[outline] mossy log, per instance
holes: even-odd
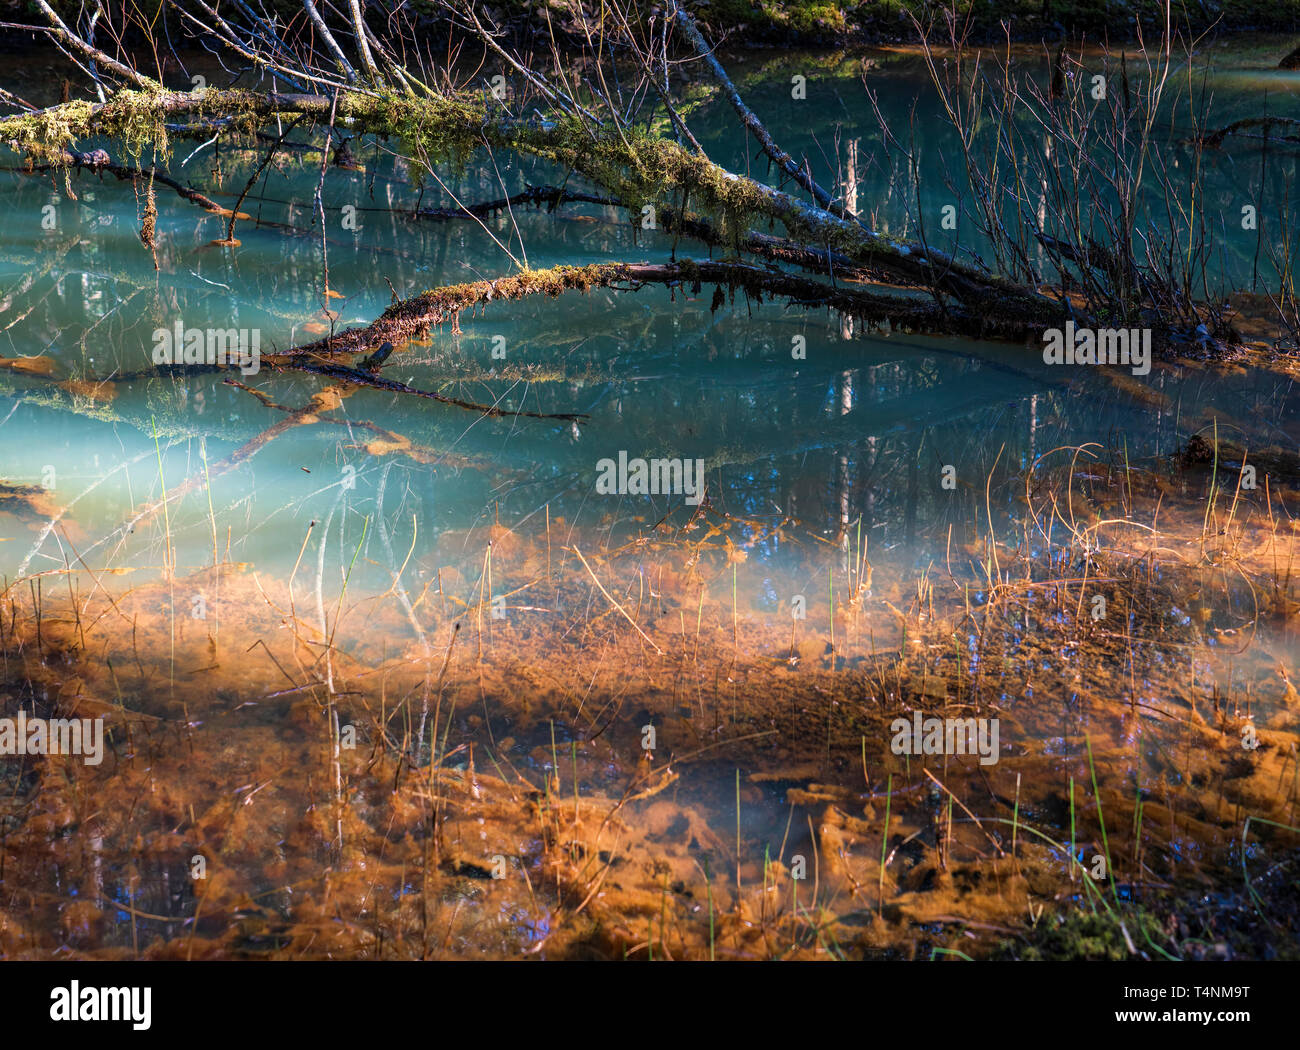
[[[971,311],[1013,323],[1048,326],[1062,319],[1062,304],[1031,289],[963,263],[934,248],[898,242],[784,192],[728,170],[672,142],[629,129],[610,129],[573,116],[531,121],[512,120],[475,94],[432,94],[422,97],[356,91],[340,92],[337,101],[326,95],[209,89],[191,92],[121,90],[105,103],[69,102],[34,113],[0,119],[0,138],[39,163],[56,164],[81,141],[101,136],[121,141],[136,156],[146,147],[165,153],[171,134],[212,135],[214,123],[232,133],[252,134],[278,117],[305,115],[325,122],[331,118],[355,131],[401,139],[405,153],[418,163],[463,165],[480,147],[501,148],[551,160],[578,172],[636,211],[646,204],[669,210],[684,197],[718,223],[721,235],[737,246],[758,222],[779,221],[793,239],[840,254],[867,269],[951,296]],[[190,129],[168,126],[179,118],[198,123]]]

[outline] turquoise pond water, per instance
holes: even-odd
[[[595,205],[511,209],[485,221],[416,219],[411,210],[486,200],[564,179],[564,171],[512,156],[481,157],[419,190],[383,142],[351,142],[359,171],[331,167],[324,188],[326,259],[312,197],[320,173],[318,153],[285,151],[246,199],[236,248],[215,246],[227,222],[158,187],[158,271],[139,239],[137,189],[114,178],[0,176],[0,356],[48,358],[52,377],[3,376],[1,475],[11,484],[43,484],[65,510],[79,552],[115,566],[156,566],[169,544],[179,568],[211,563],[214,530],[222,556],[280,573],[295,563],[308,522],[331,519],[340,564],[351,560],[364,521],[384,515],[394,545],[428,566],[478,544],[473,532],[495,522],[525,530],[557,516],[603,545],[681,508],[681,498],[599,495],[597,461],[619,455],[703,459],[714,506],[753,520],[798,519],[808,531],[832,539],[860,520],[873,548],[923,565],[971,513],[934,483],[946,464],[974,491],[994,469],[993,500],[1010,530],[1021,513],[1012,478],[1057,446],[1098,442],[1139,462],[1176,451],[1215,418],[1244,446],[1295,444],[1297,403],[1289,379],[1253,371],[1213,376],[1196,365],[1158,363],[1147,376],[1044,367],[1035,348],[864,331],[834,315],[736,295],[714,308],[713,289],[647,287],[489,305],[400,353],[384,374],[419,388],[505,408],[590,415],[582,427],[531,419],[487,419],[460,409],[371,390],[356,392],[314,424],[289,428],[250,458],[131,530],[133,511],[213,467],[324,386],[315,376],[273,374],[233,377],[263,392],[278,408],[216,377],[151,375],[154,331],[176,327],[256,330],[263,354],[316,339],[331,321],[323,313],[323,264],[327,261],[336,329],[368,323],[397,295],[509,273],[512,256],[537,269],[562,263],[706,255],[705,248],[632,223],[624,212]],[[859,210],[883,231],[908,238],[949,199],[953,145],[920,58],[875,52],[864,56],[740,54],[729,64],[747,98],[786,146],[832,186],[855,150]],[[1208,125],[1295,105],[1300,80],[1230,50],[1173,78],[1162,159],[1173,167],[1186,162],[1186,82],[1209,104]],[[1260,183],[1258,144],[1232,139],[1210,158],[1202,207],[1236,215],[1239,200],[1257,200],[1271,237],[1284,214],[1281,188],[1295,185],[1295,152],[1278,151]],[[173,175],[230,206],[259,158],[254,153],[177,140],[168,166]],[[689,119],[717,161],[772,178],[726,107],[694,90]],[[867,87],[896,128],[911,121],[922,174],[920,208],[900,186],[898,164],[883,148]],[[7,574],[63,565],[59,534],[17,527],[0,549],[0,565]],[[1214,273],[1249,287],[1256,238],[1225,219]],[[365,452],[377,429],[400,433],[427,452],[423,462]],[[50,381],[120,377],[113,399],[93,402]],[[978,248],[978,237],[927,220],[927,237],[956,253]],[[767,541],[750,554],[780,568],[782,543]],[[794,70],[810,75],[808,100],[789,98]],[[48,81],[34,62],[24,86],[38,100]],[[1021,61],[1044,72],[1047,60],[1029,51]]]

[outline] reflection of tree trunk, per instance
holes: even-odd
[[[847,146],[847,163],[845,181],[845,209],[850,216],[857,217],[858,213],[857,199],[858,195],[857,165],[858,159],[858,139],[851,139]]]
[[[862,503],[863,534],[868,536],[874,524],[875,510],[875,487],[871,482],[874,478],[879,457],[878,438],[873,436],[866,439],[865,445],[868,457],[863,466],[862,474],[868,479],[864,487]]]
[[[1046,216],[1046,206],[1048,191],[1047,171],[1050,166],[1052,145],[1052,138],[1049,133],[1045,138],[1045,158],[1046,162],[1040,182],[1040,194],[1037,212],[1037,227],[1040,232],[1045,232]],[[1044,270],[1044,247],[1041,240],[1037,240],[1036,247],[1037,265],[1040,272]]]
[[[852,139],[848,141],[844,185],[845,213],[855,219],[858,214],[857,200],[858,194],[857,164],[858,158],[858,139]],[[840,319],[842,339],[848,340],[853,337],[854,321],[850,315],[843,314]]]
[[[850,494],[851,494],[849,456],[847,451],[841,451],[837,459],[837,489],[839,520],[837,532],[837,542],[841,553],[840,564],[841,570],[847,570],[849,546]]]
[[[837,534],[837,539],[841,552],[841,568],[847,570],[848,540],[851,499],[850,457],[847,450],[841,449],[837,457],[836,488],[838,501],[839,523]],[[841,417],[848,415],[852,411],[854,370],[840,372],[837,378],[837,415]]]
[[[1156,423],[1155,432],[1156,440],[1155,455],[1163,455],[1162,444],[1164,430],[1163,427],[1165,415],[1164,411],[1165,399],[1162,395],[1157,404]],[[1159,390],[1163,396],[1165,374],[1162,370],[1158,377],[1157,384]]]
[[[904,518],[904,544],[909,550],[913,547],[915,540],[916,515],[919,485],[919,462],[921,450],[925,445],[928,437],[928,430],[923,430],[915,450],[909,453],[909,476]]]
[[[1036,433],[1038,422],[1038,394],[1031,395],[1030,402],[1029,450],[1029,465],[1031,469],[1035,461],[1036,455]]]
[[[83,887],[84,898],[100,907],[104,907],[103,834],[97,831],[89,835],[87,851],[90,855],[90,862],[87,866],[87,876],[86,883]]]

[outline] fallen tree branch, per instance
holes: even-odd
[[[361,132],[403,137],[413,156],[472,151],[483,146],[504,148],[552,160],[579,172],[632,207],[651,199],[665,206],[682,190],[740,237],[757,218],[780,221],[792,236],[837,251],[866,267],[954,296],[972,310],[994,309],[1030,324],[1050,321],[1060,313],[1058,303],[1032,289],[961,262],[931,247],[897,242],[786,193],[734,173],[672,142],[628,130],[597,130],[571,116],[558,121],[523,121],[492,114],[478,96],[443,94],[425,98],[385,97],[350,91],[338,94],[338,118]],[[208,90],[194,93],[119,93],[106,103],[86,107],[84,103],[0,119],[0,139],[10,139],[19,149],[40,154],[57,144],[60,153],[72,139],[131,130],[138,136],[142,110],[153,115],[161,136],[165,118],[226,111],[240,116],[231,126],[251,133],[264,123],[291,113],[326,118],[332,112],[331,96]]]
[[[229,217],[233,213],[203,194],[181,183],[163,171],[155,167],[146,170],[138,167],[130,167],[113,162],[105,150],[98,149],[82,153],[66,149],[59,162],[21,167],[7,167],[0,170],[29,174],[45,173],[66,168],[87,169],[97,174],[107,172],[122,180],[151,179],[174,190],[178,196],[222,217]]]
[[[755,136],[764,152],[783,172],[810,193],[819,205],[841,218],[848,217],[842,208],[833,205],[832,198],[793,157],[777,144],[760,119],[743,101],[737,90],[698,29],[692,17],[679,3],[673,0],[676,21],[685,33],[692,46],[703,60],[747,130]]]
[[[1175,290],[1155,274],[1144,271],[1130,259],[1122,259],[1088,236],[1084,245],[1076,245],[1040,232],[1035,233],[1037,240],[1046,248],[1079,267],[1100,273],[1115,295],[1126,280],[1130,286],[1139,287],[1147,302],[1165,306],[1174,304],[1178,297]]]
[[[350,84],[356,84],[359,78],[354,68],[349,61],[321,16],[312,0],[302,0],[304,8],[315,29],[319,33],[334,57],[339,68]]]
[[[705,260],[686,260],[670,263],[608,263],[525,271],[496,279],[442,287],[393,304],[371,325],[339,332],[288,352],[293,358],[366,353],[382,343],[402,346],[450,320],[457,332],[461,312],[497,300],[513,301],[537,294],[556,296],[567,292],[624,286],[634,290],[645,284],[682,285],[696,291],[705,283],[744,291],[761,299],[762,294],[785,298],[802,306],[824,306],[875,324],[886,324],[937,333],[1022,340],[1041,330],[1017,318],[1001,318],[956,306],[943,308],[929,299],[876,293],[855,287],[834,287],[795,274],[741,262]],[[337,372],[323,370],[322,374],[339,377]]]
[[[504,198],[451,208],[421,209],[414,213],[420,218],[440,221],[461,218],[469,216],[482,218],[492,216],[516,206],[548,204],[548,211],[553,211],[561,203],[588,203],[607,206],[619,206],[620,202],[613,198],[570,190],[549,185],[530,187],[523,192]]]
[[[841,253],[758,232],[751,232],[731,245],[740,251],[779,263],[790,265],[836,279],[862,283],[891,284],[906,287],[926,287],[925,283],[903,275],[863,266]],[[666,211],[659,216],[664,229],[708,244],[721,246],[729,243],[716,226],[696,216],[682,218],[674,211]]]
[[[704,284],[715,284],[714,309],[726,298],[723,289],[740,290],[761,302],[764,295],[804,307],[824,307],[876,326],[900,327],[929,334],[1027,342],[1040,339],[1046,329],[1059,325],[1070,316],[1065,303],[1055,303],[1056,315],[1039,323],[1015,314],[971,309],[918,296],[884,294],[856,286],[833,286],[782,270],[728,260],[684,260],[668,263],[606,263],[523,271],[500,278],[438,288],[393,304],[370,325],[340,332],[281,354],[302,369],[335,378],[357,377],[363,384],[372,373],[297,362],[319,356],[371,353],[382,344],[401,347],[449,321],[458,333],[460,313],[496,300],[515,301],[537,293],[551,296],[600,288],[636,290],[647,284],[684,287],[697,295]],[[1153,341],[1158,350],[1173,346],[1204,347],[1207,337],[1196,332],[1165,328],[1153,331]],[[421,393],[386,380],[370,384],[398,392]],[[1217,349],[1226,352],[1226,347],[1214,341]],[[569,418],[563,415],[542,418]]]
[[[159,86],[156,82],[114,59],[71,31],[59,16],[45,0],[35,0],[36,5],[51,23],[50,34],[63,44],[81,53],[88,58],[108,69],[118,76],[144,90],[156,90]]]

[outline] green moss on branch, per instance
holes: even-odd
[[[54,163],[80,139],[102,135],[122,141],[135,154],[149,146],[165,154],[168,119],[226,119],[231,133],[249,133],[281,116],[305,114],[324,121],[330,117],[356,131],[399,138],[409,156],[422,164],[462,163],[479,147],[501,148],[550,159],[578,172],[610,192],[636,213],[647,203],[662,209],[679,207],[687,196],[692,207],[714,218],[725,237],[733,243],[759,222],[780,222],[793,238],[842,254],[863,265],[951,294],[968,306],[995,305],[1003,315],[1034,321],[1058,314],[1056,303],[1010,282],[989,275],[934,250],[898,243],[774,188],[735,174],[669,140],[628,129],[598,128],[570,116],[551,121],[518,121],[490,108],[480,95],[436,94],[425,97],[347,92],[334,101],[323,95],[258,93],[209,90],[194,93],[121,91],[106,104],[69,103],[34,114],[0,119],[0,136],[42,163]]]

